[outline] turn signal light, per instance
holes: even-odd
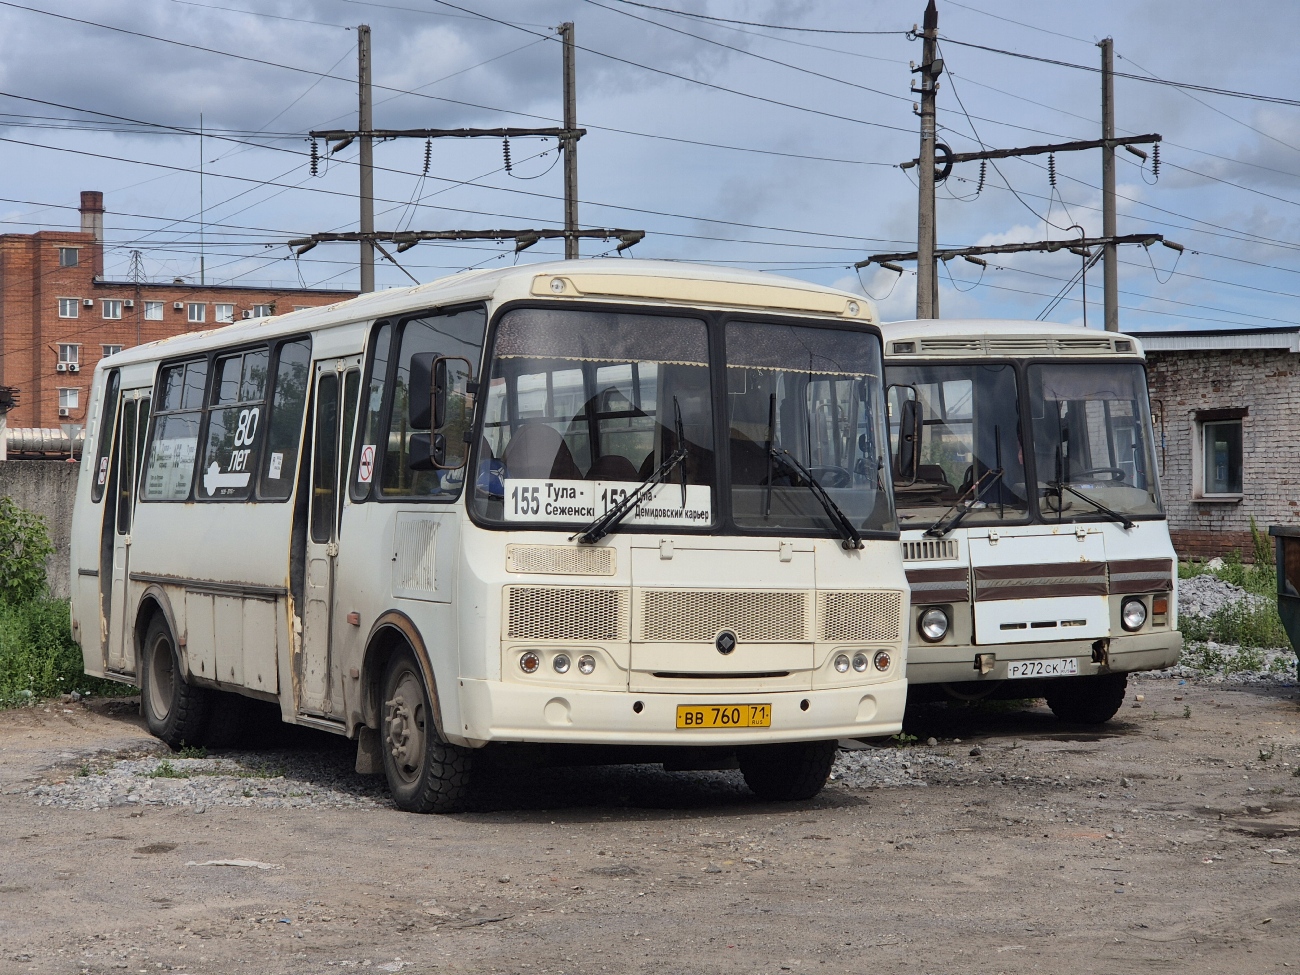
[[[532,651],[528,651],[521,656],[519,662],[522,671],[526,674],[532,674],[537,672],[540,666],[540,658],[538,654]]]
[[[1152,602],[1152,622],[1156,625],[1163,625],[1167,623],[1168,615],[1168,596],[1155,596]]]

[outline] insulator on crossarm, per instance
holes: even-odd
[[[1152,153],[1152,173],[1154,178],[1158,179],[1160,164],[1160,143],[1156,142],[1153,146]]]
[[[430,168],[432,145],[431,138],[427,138],[425,146],[423,168],[423,175],[427,176]]]
[[[1049,184],[1054,188],[1056,187],[1057,183],[1055,156],[1053,152],[1049,154],[1048,166]]]
[[[319,153],[317,141],[313,138],[310,144],[310,173],[312,177],[318,176]]]
[[[986,178],[987,160],[981,160],[981,163],[977,187],[975,193],[977,197],[980,193],[985,183]]]
[[[511,151],[508,137],[503,139],[503,150],[504,168],[507,173],[512,173],[512,168]]]

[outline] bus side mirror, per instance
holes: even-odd
[[[435,386],[434,367],[439,357],[432,353],[416,353],[411,356],[408,395],[408,416],[410,428],[425,430],[433,428],[432,394]]]
[[[417,353],[412,355],[410,369],[408,415],[410,427],[414,429],[439,431],[448,423],[448,399],[457,399],[458,404],[467,406],[470,389],[471,367],[469,361],[462,357],[438,356],[432,353]]]
[[[420,433],[411,435],[409,442],[408,467],[412,470],[428,470],[457,469],[465,464],[463,458],[460,464],[446,465],[446,437],[439,433]]]
[[[898,476],[910,482],[916,481],[919,472],[920,452],[923,423],[922,407],[919,400],[911,399],[902,401],[900,411],[900,432],[897,458]]]

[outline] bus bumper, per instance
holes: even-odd
[[[1008,664],[1014,661],[1076,659],[1079,677],[1105,673],[1159,670],[1173,666],[1179,658],[1183,642],[1181,632],[1168,630],[1150,633],[1110,637],[1105,665],[1094,661],[1093,641],[1069,641],[978,646],[949,646],[911,645],[908,650],[907,675],[911,684],[974,682],[1006,680]],[[992,669],[982,674],[977,657],[990,654],[994,657]]]
[[[531,687],[497,681],[461,680],[461,713],[465,716],[459,734],[447,736],[452,740],[462,737],[473,746],[495,741],[673,746],[717,746],[884,736],[901,732],[907,687],[905,678],[847,688],[718,695],[643,693]],[[677,705],[721,705],[771,704],[771,727],[760,728],[677,729],[676,722]]]

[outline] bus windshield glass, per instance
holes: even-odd
[[[1045,520],[1096,520],[1119,515],[1160,515],[1162,511],[1152,447],[1152,430],[1145,375],[1138,363],[1031,364],[1027,370],[1034,456],[1040,510]]]
[[[655,525],[707,528],[715,523],[713,423],[707,325],[700,319],[632,313],[549,309],[515,309],[504,314],[497,325],[487,380],[480,386],[484,417],[474,476],[474,510],[483,521],[581,526],[601,516],[674,458],[664,483],[652,490],[621,523],[626,526]]]
[[[894,489],[903,528],[928,527],[958,502],[967,508],[962,521],[972,524],[1026,519],[1029,509],[1025,478],[1016,370],[1010,363],[990,364],[890,365],[888,397]],[[919,444],[904,443],[907,419],[919,434]]]
[[[834,328],[733,321],[726,326],[726,392],[733,517],[738,526],[752,530],[840,532],[836,507],[857,531],[897,531],[887,471],[886,432],[879,408],[882,370],[878,343],[860,332]],[[823,489],[831,504],[818,497]]]

